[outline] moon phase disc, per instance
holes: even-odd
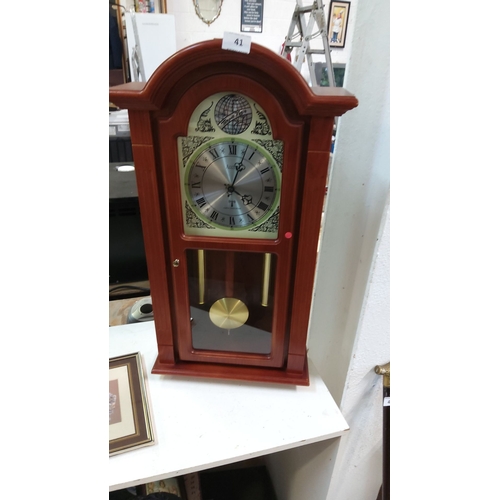
[[[229,330],[237,328],[246,323],[249,313],[247,306],[241,300],[233,298],[223,298],[216,301],[211,307],[209,312],[209,316],[212,322],[218,327]]]
[[[214,112],[215,121],[220,128],[227,134],[236,135],[243,133],[250,125],[252,120],[252,110],[249,103],[242,95],[234,94],[228,94],[221,98],[216,105]]]

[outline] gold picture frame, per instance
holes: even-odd
[[[154,434],[142,361],[140,352],[116,357],[109,359],[109,456],[154,443]]]

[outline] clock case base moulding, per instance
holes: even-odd
[[[152,374],[192,376],[234,380],[250,381],[308,386],[309,382],[308,363],[306,358],[302,372],[294,372],[278,369],[274,369],[254,367],[207,363],[206,364],[183,362],[179,361],[173,365],[168,363],[162,364],[158,357],[152,369]]]

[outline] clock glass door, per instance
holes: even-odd
[[[181,362],[207,363],[258,367],[281,368],[286,359],[289,330],[289,308],[296,211],[294,195],[297,191],[301,154],[296,152],[303,131],[301,123],[288,121],[275,99],[266,89],[246,81],[233,79],[234,90],[212,92],[217,81],[207,82],[208,88],[190,89],[178,110],[192,109],[188,119],[179,113],[161,123],[158,134],[171,139],[163,144],[163,165],[171,255],[174,268],[172,273],[173,301],[176,316],[173,325],[176,353]],[[274,135],[269,112],[281,126]],[[248,82],[248,94],[240,93]],[[173,170],[173,158],[177,160],[175,176]],[[250,97],[261,93],[263,100]]]
[[[187,269],[188,273],[191,334],[192,346],[194,350],[201,350],[270,355],[272,348],[272,340],[276,255],[270,253],[192,249],[187,251]]]

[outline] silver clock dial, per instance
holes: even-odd
[[[243,229],[262,223],[273,213],[279,199],[280,179],[278,166],[272,157],[263,148],[252,142],[239,139],[219,139],[206,144],[203,150],[188,163],[186,175],[186,194],[194,211],[203,219],[214,226],[226,229]]]

